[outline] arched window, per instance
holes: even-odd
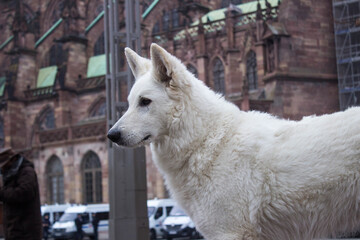
[[[63,168],[62,164],[60,160],[57,156],[54,155],[48,160],[46,169],[47,181],[47,199],[48,203],[52,204],[59,203],[59,204],[64,203],[64,183],[63,172]]]
[[[230,4],[230,3],[235,5],[242,4],[242,0],[222,0],[221,4],[221,8],[224,8],[229,6]]]
[[[189,71],[197,78],[198,78],[198,74],[197,70],[192,64],[188,64],[187,67],[188,71]]]
[[[106,103],[105,99],[101,99],[95,103],[92,107],[89,113],[89,116],[90,118],[99,117],[105,116],[106,112]]]
[[[170,21],[169,13],[167,11],[163,11],[162,22],[162,31],[166,31],[169,30],[169,19]]]
[[[248,56],[246,62],[246,73],[249,89],[250,90],[258,89],[257,88],[257,70],[256,55],[254,51],[250,51],[248,54]]]
[[[214,90],[217,92],[225,94],[225,80],[224,67],[221,60],[218,58],[217,57],[214,61],[213,66],[213,76]]]
[[[0,148],[3,148],[5,144],[5,140],[4,129],[4,123],[2,118],[0,118]]]
[[[82,165],[83,187],[83,203],[102,203],[102,178],[101,163],[96,153],[89,151],[84,157],[82,161]]]
[[[53,129],[56,127],[55,124],[55,120],[54,111],[52,108],[48,107],[40,114],[39,121],[39,130],[42,130]]]
[[[104,37],[104,33],[102,33],[97,40],[94,46],[94,56],[101,55],[105,53]]]

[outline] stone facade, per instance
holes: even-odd
[[[0,1],[1,18],[0,22],[5,34],[0,37],[0,43],[4,42],[13,35],[14,39],[1,49],[0,54],[1,67],[0,76],[6,76],[7,80],[4,93],[2,97],[1,111],[5,140],[3,145],[23,152],[34,162],[39,179],[41,198],[41,203],[68,202],[77,203],[108,202],[108,170],[106,132],[106,120],[101,108],[106,98],[104,76],[92,78],[87,78],[87,66],[89,58],[93,55],[95,42],[103,35],[103,22],[102,18],[89,32],[84,31],[103,9],[103,1],[43,1],[40,5],[33,1]],[[47,87],[39,87],[38,76],[39,70],[52,65],[57,65],[57,72],[54,84]],[[101,180],[97,180],[96,173],[92,174],[90,178],[85,178],[88,171],[86,157],[90,153],[94,153],[100,166]],[[55,157],[59,159],[61,163],[60,177],[54,177],[51,171],[50,160]],[[85,188],[99,182],[102,187],[93,187],[87,194]],[[14,31],[16,21],[27,26]],[[91,193],[95,195],[93,199],[85,195]],[[88,184],[89,179],[94,180]],[[60,24],[55,24],[60,20]]]
[[[42,204],[57,201],[82,203],[87,202],[108,202],[108,164],[106,130],[106,119],[103,111],[106,97],[104,76],[87,76],[89,60],[92,56],[103,53],[101,38],[104,31],[104,19],[101,15],[104,8],[102,0],[84,0],[42,1],[40,5],[37,1],[23,0],[0,1],[0,28],[3,33],[0,37],[0,77],[6,77],[5,90],[0,99],[0,113],[4,143],[2,147],[10,147],[23,152],[34,162],[39,179]],[[331,1],[325,0],[312,1],[304,0],[260,1],[259,6],[256,1],[208,1],[204,0],[174,1],[159,0],[154,6],[149,0],[142,0],[141,4],[143,12],[142,33],[142,56],[148,56],[150,44],[156,42],[181,59],[205,83],[216,90],[223,92],[226,98],[244,110],[256,110],[265,111],[283,118],[299,119],[306,115],[330,113],[339,109],[333,25]],[[150,150],[146,149],[148,198],[168,197],[162,177],[152,162]],[[54,84],[39,86],[39,71],[50,66],[58,66]],[[228,6],[223,12],[223,19],[213,10]],[[230,3],[256,6],[247,9],[228,4]],[[124,17],[122,13],[119,18],[120,26],[125,27]],[[63,184],[63,192],[55,192],[59,185]],[[101,172],[100,181],[96,176]],[[122,0],[119,7],[123,9]]]
[[[339,110],[335,49],[331,1],[324,0],[315,2],[303,0],[298,1],[284,0],[271,2],[261,1],[261,8],[257,7],[255,12],[240,12],[234,7],[228,7],[225,11],[225,18],[220,21],[207,22],[193,26],[188,26],[180,38],[176,29],[171,32],[164,32],[154,33],[154,27],[168,9],[174,9],[177,3],[161,1],[157,9],[154,9],[152,14],[158,17],[146,19],[146,32],[144,44],[144,53],[148,51],[150,42],[157,42],[182,59],[185,64],[190,64],[196,67],[199,78],[214,88],[213,68],[215,59],[220,59],[224,66],[225,96],[244,110],[252,109],[269,112],[280,117],[292,119],[299,119],[306,115],[330,113]],[[254,52],[256,56],[257,84],[256,89],[249,88],[249,80],[247,74],[247,62],[250,52]],[[204,9],[200,6],[207,6],[205,1],[187,1],[187,8],[194,12],[190,21],[194,22],[204,15]],[[212,14],[207,14],[209,19]]]

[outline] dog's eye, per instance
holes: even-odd
[[[141,98],[139,104],[141,107],[147,106],[153,101],[147,98]]]

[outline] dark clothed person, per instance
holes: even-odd
[[[49,229],[51,224],[49,220],[49,215],[46,214],[43,219],[42,226],[43,224],[43,238],[46,240],[48,239],[49,235]]]
[[[83,232],[82,230],[83,220],[81,216],[81,214],[78,214],[76,219],[75,220],[75,224],[77,232],[76,233],[76,240],[82,240],[83,238]]]
[[[39,190],[37,176],[34,169],[34,165],[29,161],[19,154],[16,154],[12,149],[8,148],[0,151],[0,164],[3,180],[3,185],[0,189],[0,199],[3,203],[3,221],[4,235],[6,240],[40,240],[42,237],[42,220],[40,210],[40,203]]]
[[[98,230],[99,220],[95,213],[93,213],[92,216],[92,222],[94,234],[94,239],[97,240],[98,240]]]

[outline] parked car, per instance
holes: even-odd
[[[92,213],[95,211],[100,218],[98,230],[100,232],[108,231],[109,204],[90,204],[88,205],[81,205],[73,206],[67,209],[60,219],[60,220],[56,222],[53,226],[53,230],[52,235],[54,239],[74,239],[76,232],[75,220],[79,212],[82,216],[83,222],[82,228],[86,235],[92,238],[93,236],[93,227],[91,223],[92,221]]]
[[[169,214],[175,203],[172,199],[155,199],[151,200],[147,201],[148,212],[150,236],[150,239],[155,239],[159,237],[162,237],[161,227],[163,222]]]
[[[168,217],[164,220],[161,231],[162,231],[163,235],[163,237],[169,240],[173,239],[174,238],[181,238],[185,237],[191,239],[197,239],[202,238],[201,234],[197,231],[195,226],[193,222],[180,207],[175,205],[172,209]]]

